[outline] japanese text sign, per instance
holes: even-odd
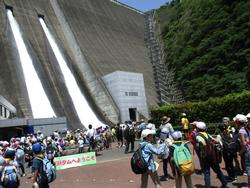
[[[96,159],[95,152],[88,152],[90,153],[86,153],[80,154],[72,155],[60,157],[56,157],[54,160],[56,166],[56,170],[60,170],[75,167],[87,165],[96,164]]]

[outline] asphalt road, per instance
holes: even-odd
[[[80,167],[57,171],[57,179],[52,183],[50,185],[51,188],[129,188],[127,187],[136,188],[140,188],[140,175],[136,175],[131,171],[130,166],[130,158],[132,154],[124,154],[124,148],[115,148],[114,146],[112,150],[106,150],[101,153],[103,155],[97,156],[97,165],[86,166]],[[204,184],[203,175],[192,174],[192,180],[195,187],[199,188],[203,188]],[[239,176],[238,179],[238,183],[234,185],[228,184],[229,187],[247,187],[247,176]],[[211,171],[211,181],[213,186],[212,188],[220,187],[220,183],[215,174]],[[21,187],[26,188],[31,187],[31,181],[27,176],[22,178],[21,183]],[[162,181],[162,187],[174,187],[174,180],[170,179],[169,181]],[[158,171],[159,176],[163,176],[162,165],[161,162]],[[200,169],[197,157],[195,156],[196,169]],[[148,188],[152,188],[154,187],[151,180],[150,178]],[[171,176],[170,166],[168,171]],[[221,167],[224,167],[224,164],[221,164]],[[223,169],[223,171],[226,176],[226,173]],[[184,184],[183,187],[187,187]]]

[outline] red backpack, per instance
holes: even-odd
[[[213,163],[218,164],[222,162],[222,148],[221,144],[212,139],[208,134],[208,138],[206,138],[203,134],[199,133],[196,135],[202,137],[205,141],[206,142],[206,146],[201,146],[202,148],[200,150],[201,157],[206,159],[210,161],[209,162]],[[204,147],[206,148],[203,148]]]

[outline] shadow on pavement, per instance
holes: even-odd
[[[200,184],[196,184],[195,186],[194,184],[194,187],[199,188],[205,188],[205,186]],[[211,186],[211,188],[219,188],[216,186]]]
[[[195,174],[200,175],[202,175],[202,170],[200,169],[195,169]]]
[[[234,183],[232,184],[238,188],[248,187],[247,183],[243,182],[244,183]]]

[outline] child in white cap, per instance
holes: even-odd
[[[176,149],[177,148],[184,144],[184,147],[186,147],[192,159],[192,156],[190,151],[186,143],[183,142],[183,139],[181,131],[175,131],[172,133],[172,137],[174,141],[172,145],[170,147],[169,152],[170,160],[170,164],[172,171],[173,175],[175,178],[175,184],[176,188],[181,188],[182,186],[182,176],[184,177],[186,185],[187,188],[193,188],[193,186],[191,176],[190,174],[183,175],[181,171],[178,168],[175,163],[174,154],[174,153]],[[194,171],[194,168],[193,169]]]

